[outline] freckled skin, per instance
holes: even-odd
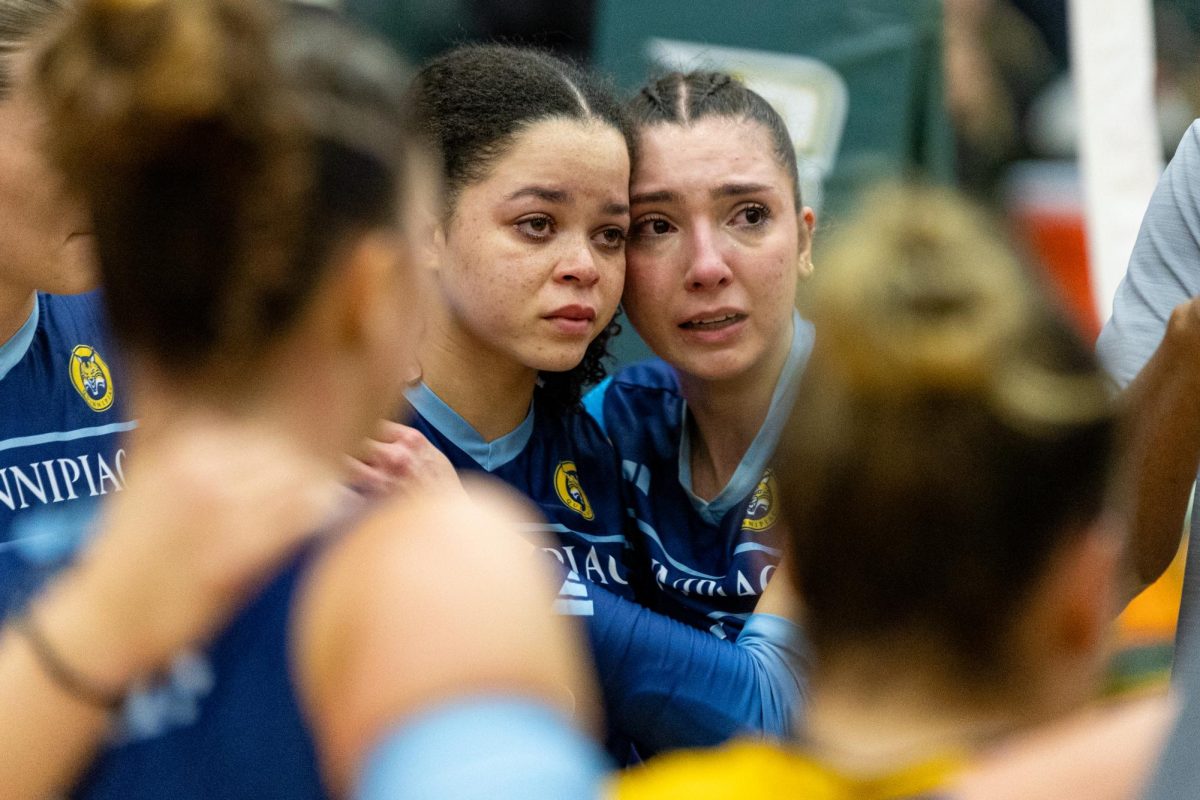
[[[629,214],[623,208],[615,212],[609,207],[628,205],[629,158],[624,139],[615,129],[598,122],[562,119],[537,122],[520,134],[483,180],[466,186],[459,195],[452,218],[448,221],[436,279],[449,311],[452,340],[534,370],[565,371],[581,362],[589,344],[611,319],[621,296],[625,268],[623,237]],[[545,316],[569,304],[593,308],[596,316],[584,330],[564,332]],[[512,199],[513,193],[535,186],[568,194],[568,202],[556,202],[529,194]]]
[[[632,223],[628,252],[624,307],[634,326],[655,352],[683,373],[708,381],[734,380],[786,351],[790,342],[792,312],[798,280],[810,272],[811,210],[796,210],[790,176],[775,156],[769,133],[760,123],[709,117],[689,126],[660,123],[643,129],[639,137],[640,153],[631,181]],[[678,324],[718,308],[731,308],[747,315],[745,322],[721,341],[707,341],[680,328]],[[714,198],[712,190],[734,184],[759,186],[755,191]],[[673,199],[637,202],[638,195],[662,192],[675,194]]]

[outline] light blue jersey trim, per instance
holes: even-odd
[[[27,320],[8,341],[0,345],[0,381],[24,358],[31,345],[40,318],[40,300],[35,292],[33,308]]]
[[[124,432],[135,429],[138,425],[137,421],[124,422],[60,432],[53,432],[9,439],[0,442],[0,451],[44,444],[54,442],[63,442]]]
[[[415,410],[435,428],[475,461],[487,472],[491,472],[510,462],[522,453],[531,438],[534,427],[534,412],[532,407],[523,421],[512,431],[490,442],[486,441],[466,420],[449,406],[423,382],[406,393],[406,397]]]
[[[531,699],[498,696],[461,699],[436,707],[386,733],[364,761],[353,797],[357,800],[581,800],[599,800],[611,767],[602,752],[561,714]]]
[[[752,493],[762,479],[763,473],[776,447],[793,405],[801,377],[813,346],[815,336],[812,324],[801,317],[798,311],[793,312],[793,336],[789,353],[773,393],[766,418],[728,483],[714,499],[706,502],[694,494],[690,458],[692,448],[687,421],[688,413],[685,403],[679,453],[679,480],[699,515],[710,524],[717,525],[726,513]]]
[[[642,533],[657,544],[663,559],[680,571],[697,578],[708,580],[723,581],[725,576],[702,573],[690,567],[669,553],[661,537],[653,527],[644,521],[636,517],[632,509],[628,509],[627,512]]]
[[[584,395],[582,402],[583,407],[589,415],[593,418],[604,434],[608,436],[604,415],[603,407],[607,392],[612,384],[613,376],[609,375]]]
[[[593,543],[623,543],[628,546],[627,539],[624,534],[603,535],[588,534],[580,532],[558,523],[522,523],[517,526],[522,530],[533,533],[545,533],[568,534]]]

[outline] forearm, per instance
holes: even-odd
[[[595,615],[586,619],[611,727],[651,751],[718,744],[740,734],[753,733],[780,737],[787,734],[803,693],[803,652],[798,628],[780,617],[756,615],[737,643],[715,637],[594,587],[589,587]]]
[[[1188,303],[1173,314],[1162,343],[1126,391],[1124,399],[1131,415],[1126,454],[1117,484],[1126,493],[1116,501],[1123,506],[1129,525],[1126,577],[1127,581],[1126,601],[1162,575],[1178,549],[1191,490],[1200,462],[1200,416],[1197,412],[1200,384],[1189,365],[1194,347],[1185,341],[1196,333],[1188,331],[1192,310]]]
[[[41,799],[65,793],[92,759],[107,733],[111,710],[74,693],[50,672],[27,632],[10,621],[0,633],[0,754],[0,800]],[[134,679],[132,666],[126,662],[119,633],[105,623],[103,605],[90,594],[86,579],[73,572],[54,585],[31,609],[32,622],[63,663],[96,687],[103,687],[115,696]]]

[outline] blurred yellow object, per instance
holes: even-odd
[[[1172,563],[1160,578],[1132,601],[1118,619],[1118,647],[1135,646],[1153,640],[1172,640],[1175,634],[1181,598],[1187,549],[1187,543],[1184,539]]]

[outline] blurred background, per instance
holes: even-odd
[[[346,0],[335,5],[385,35],[415,62],[465,41],[491,41],[538,46],[592,65],[629,92],[656,71],[711,67],[735,72],[774,104],[789,124],[802,166],[803,199],[818,211],[818,243],[864,186],[882,178],[918,175],[962,188],[997,211],[1032,262],[1058,290],[1086,336],[1095,337],[1104,319],[1155,179],[1200,108],[1200,0],[763,0],[742,4],[697,0]],[[1179,558],[1165,576],[1126,611],[1111,675],[1114,692],[1161,676],[1168,668],[1183,575]],[[632,332],[625,332],[618,341],[618,359],[628,362],[649,353]]]

